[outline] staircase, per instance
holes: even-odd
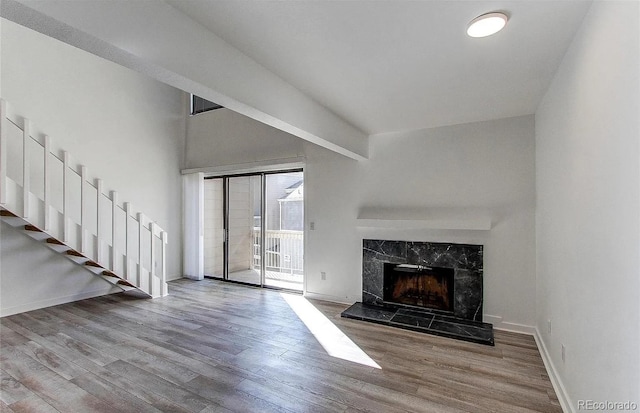
[[[89,178],[87,167],[73,163],[70,154],[65,151],[52,150],[52,139],[36,129],[28,119],[15,115],[6,101],[0,99],[0,218],[9,225],[67,258],[93,274],[116,286],[129,295],[144,298],[165,297],[168,293],[166,281],[166,254],[167,234],[157,223],[150,221],[142,212],[135,212],[130,202],[119,203],[117,191],[104,194],[102,179]]]

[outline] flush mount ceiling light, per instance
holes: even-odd
[[[506,26],[508,18],[506,14],[499,12],[491,12],[478,16],[469,23],[467,30],[467,34],[471,37],[485,37],[496,33]]]

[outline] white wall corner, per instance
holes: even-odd
[[[570,399],[553,363],[543,340],[537,327],[514,323],[504,322],[503,317],[499,316],[484,314],[482,321],[493,324],[495,330],[514,332],[533,336],[544,364],[546,370],[560,403],[563,412],[568,413],[574,413]]]
[[[546,370],[564,413],[575,413],[571,400],[550,356],[546,346],[537,326],[533,335],[537,345]]]

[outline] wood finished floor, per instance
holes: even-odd
[[[278,292],[207,280],[201,281],[178,280],[170,283],[170,296],[152,300],[132,299],[122,295],[112,295],[6,317],[0,320],[0,364],[1,384],[0,412],[17,412],[363,412],[562,412],[533,339],[529,336],[496,331],[495,347],[462,342],[343,318],[338,315],[348,306],[316,301],[310,301],[382,368],[378,369],[329,356]]]

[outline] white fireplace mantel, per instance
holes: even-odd
[[[428,208],[424,209],[404,208],[389,208],[365,207],[360,209],[357,219],[357,227],[366,228],[407,229],[427,229],[450,230],[481,231],[492,230],[492,216],[485,210],[478,208]]]

